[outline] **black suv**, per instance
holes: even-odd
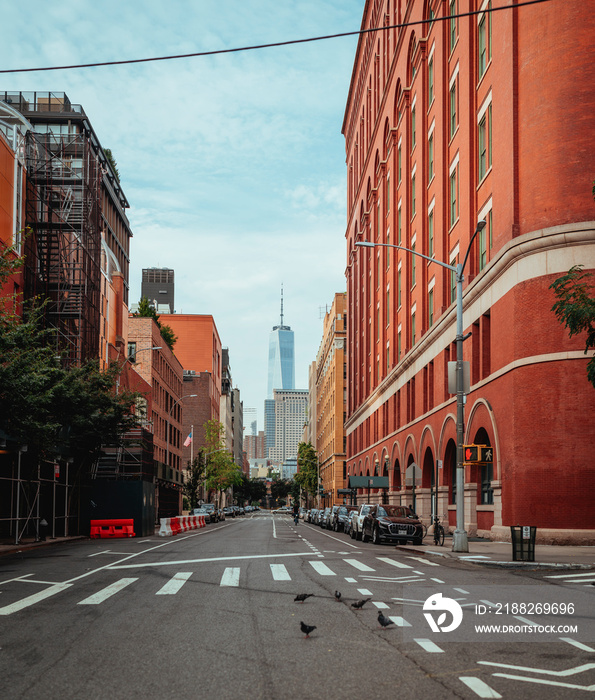
[[[374,544],[379,544],[384,541],[405,543],[410,540],[415,545],[421,545],[423,538],[423,529],[422,524],[415,513],[406,506],[374,505],[364,517],[362,527],[362,538],[364,542],[371,539]]]

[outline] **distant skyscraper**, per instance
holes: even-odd
[[[142,270],[141,296],[146,297],[155,308],[158,313],[173,314],[175,310],[174,307],[174,270],[166,268],[148,268]]]
[[[267,455],[275,445],[275,413],[274,390],[284,390],[289,391],[294,390],[295,386],[294,334],[290,327],[283,324],[283,289],[281,289],[281,305],[280,324],[271,330],[269,342],[268,381],[267,392],[267,398],[265,402],[265,431]]]
[[[272,329],[269,340],[269,352],[268,375],[267,398],[274,399],[273,391],[277,389],[282,390],[294,390],[295,384],[294,334],[290,327],[283,324],[283,290],[281,290],[281,305],[280,324]]]

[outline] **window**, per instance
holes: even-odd
[[[397,361],[400,360],[401,352],[401,328],[399,325],[399,328],[397,336]]]
[[[416,283],[416,261],[417,255],[412,253],[411,258],[411,286],[414,287]],[[415,253],[416,249],[416,242],[413,242],[411,246],[411,250]]]
[[[457,20],[455,16],[457,13],[457,0],[450,0],[449,5],[449,14],[450,18],[449,25],[449,49],[451,53],[457,41]]]
[[[487,263],[487,248],[486,241],[487,243],[486,226],[478,233],[478,263],[479,271],[483,270]]]
[[[480,111],[478,118],[478,181],[481,182],[488,172],[492,165],[492,107],[491,102]]]
[[[493,463],[487,463],[482,465],[481,466],[481,503],[487,505],[493,504],[493,491],[491,484],[493,477]]]
[[[411,316],[411,340],[412,346],[415,344],[416,340],[416,312],[417,311],[413,310]]]
[[[397,153],[397,167],[398,183],[400,184],[402,180],[402,154],[401,143],[399,142]]]
[[[414,103],[411,112],[411,145],[412,151],[416,144],[416,107]]]
[[[434,99],[434,65],[433,56],[429,59],[428,68],[428,104],[431,105]]]
[[[386,265],[387,271],[390,266],[390,247],[386,247]],[[390,245],[390,231],[387,231],[386,238],[386,242],[387,246]]]
[[[452,83],[450,89],[449,107],[450,111],[449,126],[450,131],[449,132],[451,138],[453,137],[456,131],[458,123],[457,120],[457,80],[455,79]]]
[[[481,79],[484,74],[491,59],[491,11],[491,1],[488,4],[488,11],[480,18],[478,26],[478,77]]]
[[[416,209],[416,174],[414,170],[411,179],[411,218],[415,217]]]
[[[402,287],[401,283],[402,279],[402,274],[401,269],[400,267],[398,271],[397,282],[397,300],[398,308],[400,308],[402,303],[402,299],[401,292]]]
[[[390,194],[391,196],[390,187],[390,175],[391,174],[387,175],[386,184],[386,213],[388,214],[390,211]]]
[[[388,326],[390,323],[390,289],[387,289],[386,294],[386,325]]]
[[[428,182],[431,182],[434,176],[434,134],[433,132],[429,135],[428,142]]]
[[[428,291],[428,319],[429,327],[432,327],[433,323],[434,307],[434,292],[433,288]]]
[[[401,246],[402,238],[402,212],[401,205],[399,204],[397,216],[397,231],[398,235],[397,244]]]
[[[432,209],[428,215],[428,256],[433,258],[434,252],[434,210]]]
[[[381,222],[381,206],[380,202],[378,202],[377,207],[377,214],[376,239],[378,242],[380,238]]]
[[[128,350],[127,355],[131,362],[135,362],[136,360],[135,356],[136,354],[136,346],[137,346],[136,342],[128,342]]]
[[[458,219],[458,203],[457,199],[458,189],[457,174],[458,170],[458,166],[455,166],[452,170],[450,175],[449,190],[449,226],[452,227]]]
[[[456,299],[456,290],[457,286],[456,273],[455,271],[451,270],[450,275],[450,303],[453,303]],[[456,258],[453,258],[450,263],[450,265],[456,268],[457,262]]]

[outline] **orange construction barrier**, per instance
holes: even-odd
[[[111,519],[109,520],[90,520],[90,538],[114,538],[135,537],[133,519]]]

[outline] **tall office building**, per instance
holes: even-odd
[[[280,390],[274,389],[275,435],[275,446],[269,450],[269,458],[276,464],[280,466],[292,461],[297,465],[297,451],[298,445],[302,438],[304,424],[307,420],[308,390]],[[288,473],[287,478],[291,477]]]
[[[159,314],[163,313],[170,314],[175,313],[174,300],[175,283],[174,276],[174,270],[166,268],[148,268],[142,270],[141,295],[147,298]]]
[[[274,390],[294,390],[295,382],[294,334],[290,327],[283,324],[283,292],[281,288],[281,302],[280,325],[274,326],[270,334],[269,345],[268,378],[267,395],[264,408],[264,417],[267,455],[275,446],[275,411]]]
[[[294,334],[290,327],[283,324],[283,290],[281,290],[281,305],[280,324],[273,327],[269,340],[269,352],[268,375],[267,398],[274,399],[273,391],[277,389],[284,390],[294,390],[295,384]]]

